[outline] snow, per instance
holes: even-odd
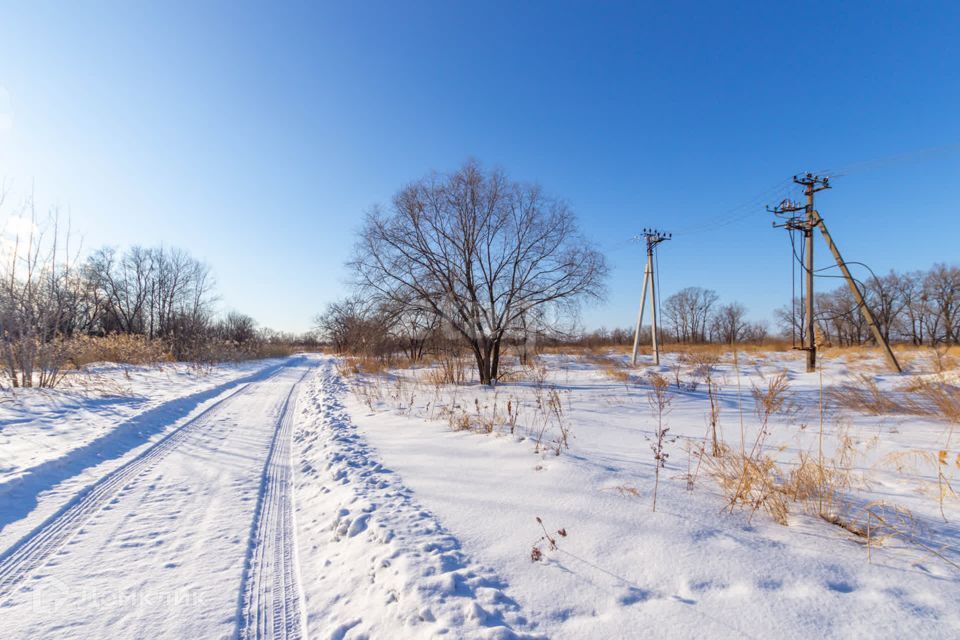
[[[457,535],[465,553],[494,568],[537,632],[561,638],[630,637],[700,638],[705,637],[958,637],[960,589],[956,567],[910,545],[894,541],[872,552],[871,564],[862,544],[846,531],[797,512],[786,528],[761,514],[728,513],[715,485],[702,468],[692,491],[687,490],[685,442],[701,442],[706,432],[705,391],[675,390],[667,422],[678,441],[668,447],[672,456],[662,475],[656,514],[650,510],[654,466],[649,441],[654,423],[644,383],[614,383],[594,367],[572,358],[552,357],[548,382],[562,391],[573,438],[568,452],[536,451],[527,431],[525,441],[496,431],[491,435],[451,431],[447,423],[429,419],[438,402],[489,412],[493,404],[531,406],[532,387],[524,383],[460,390],[456,399],[408,381],[388,386],[373,412],[361,397],[347,405],[359,429],[420,501]],[[888,453],[910,449],[936,450],[945,443],[945,423],[902,416],[847,416],[831,412],[824,425],[828,456],[833,454],[839,435],[849,435],[863,456],[855,463],[858,497],[863,501],[881,498],[910,508],[930,539],[956,546],[959,512],[956,497],[945,504],[949,525],[938,518],[935,475],[908,475],[878,464]],[[749,388],[787,369],[795,414],[772,425],[769,449],[786,461],[815,446],[819,385],[818,374],[804,374],[798,358],[783,355],[744,360],[741,383],[748,443],[757,427]],[[721,425],[728,441],[740,441],[735,375],[728,364],[717,367],[723,401]],[[563,527],[568,534],[541,562],[530,562],[530,546],[543,534],[534,518],[540,517],[550,532]],[[825,384],[838,384],[862,366],[836,361],[825,364]],[[672,379],[676,361],[669,356],[659,371]],[[623,493],[617,487],[635,488],[639,497]],[[892,376],[880,376],[887,387],[897,384]],[[421,396],[412,404],[390,400]],[[956,551],[942,550],[956,564]],[[693,376],[684,370],[684,385]]]
[[[279,369],[275,366],[254,374],[246,384],[223,395],[136,455],[85,488],[30,533],[7,548],[0,557],[0,599],[4,609],[5,632],[13,637],[102,637],[204,638],[232,636],[238,607],[238,587],[244,584],[244,561],[258,544],[249,537],[250,523],[256,515],[265,454],[271,450],[292,384],[304,375],[304,365],[294,361]]]
[[[331,357],[310,355],[285,360],[215,367],[203,373],[177,365],[125,368],[106,365],[73,375],[64,390],[21,390],[0,407],[0,622],[4,638],[581,638],[956,637],[960,634],[957,496],[947,496],[940,514],[937,468],[919,454],[957,453],[947,422],[931,417],[856,414],[828,404],[823,427],[826,456],[853,452],[848,499],[855,508],[880,501],[909,510],[917,527],[911,538],[893,538],[867,551],[862,539],[794,505],[785,527],[762,512],[730,511],[709,471],[690,452],[707,434],[705,389],[692,369],[670,354],[659,368],[641,366],[622,382],[608,376],[595,358],[543,356],[547,376],[541,383],[522,377],[492,389],[471,385],[454,388],[429,384],[424,369],[393,371],[385,380],[341,379]],[[751,442],[758,427],[751,390],[786,370],[791,410],[773,418],[765,450],[787,468],[818,445],[820,375],[805,373],[796,354],[743,354],[737,372],[727,357],[713,369],[721,397],[720,427],[726,443],[739,448],[741,408],[745,441]],[[645,372],[655,369],[672,381],[679,367],[682,387],[670,386],[668,464],[661,474],[656,513],[651,511],[654,469],[650,440],[654,424]],[[918,361],[906,377],[883,374],[879,359],[828,356],[822,374],[828,390],[865,371],[893,394],[925,366]],[[570,444],[540,410],[552,393],[559,401]],[[466,412],[492,432],[454,431],[447,416]],[[544,556],[531,561],[534,544]]]
[[[305,598],[310,635],[322,637],[416,638],[441,636],[481,638],[516,638],[529,636],[512,629],[527,626],[518,604],[503,593],[503,584],[491,569],[478,565],[462,552],[460,541],[446,529],[433,514],[423,508],[393,472],[377,461],[342,406],[347,390],[329,362],[321,376],[315,380],[296,440],[299,453],[298,494],[299,549],[305,580]]]
[[[277,368],[280,361],[261,361],[202,369],[186,365],[131,366],[101,365],[70,373],[64,383],[56,389],[22,389],[11,392],[0,405],[0,535],[0,549],[11,544],[85,487],[155,441],[180,420],[214,402],[222,395]]]

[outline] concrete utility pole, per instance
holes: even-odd
[[[639,311],[636,324],[632,356],[632,364],[636,367],[640,333],[647,295],[649,288],[651,301],[651,327],[654,364],[659,365],[659,347],[657,327],[657,315],[653,252],[656,246],[662,242],[671,239],[671,234],[666,234],[653,229],[644,229],[642,234],[646,242],[647,260],[644,272],[644,279]]]
[[[784,223],[780,224],[774,223],[774,226],[802,232],[805,244],[805,262],[804,266],[806,287],[804,327],[801,348],[807,351],[807,372],[816,371],[816,346],[814,308],[814,284],[813,233],[815,228],[819,228],[828,246],[873,334],[876,342],[882,349],[891,367],[898,372],[902,370],[886,339],[882,334],[877,323],[862,294],[814,205],[814,193],[830,188],[829,179],[807,173],[803,176],[794,176],[792,181],[804,187],[804,194],[808,198],[805,206],[785,199],[776,207],[768,207],[768,210],[779,216],[788,215]]]
[[[883,335],[859,288],[856,284],[847,266],[826,227],[821,217],[817,213],[816,222],[828,247],[833,255],[848,284],[850,290],[862,312],[872,332],[876,342],[883,350],[886,358],[891,367],[900,373],[902,369],[887,340]]]
[[[794,175],[794,182],[804,186],[804,193],[807,197],[806,213],[807,219],[804,227],[806,270],[806,287],[807,293],[806,302],[807,372],[813,372],[816,368],[816,347],[814,309],[814,251],[813,232],[814,220],[817,214],[814,208],[814,194],[818,191],[829,188],[828,178],[822,180],[808,173],[807,175],[799,179]]]

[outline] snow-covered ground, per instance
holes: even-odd
[[[185,367],[103,368],[59,391],[22,391],[0,405],[0,626],[3,638],[296,638],[716,638],[899,637],[951,638],[960,636],[959,499],[940,490],[960,472],[948,422],[931,417],[859,414],[827,402],[823,425],[824,456],[846,469],[845,501],[852,512],[869,504],[908,515],[909,532],[867,547],[863,539],[793,503],[786,527],[761,511],[731,510],[698,452],[708,433],[708,400],[700,371],[670,355],[661,367],[610,374],[602,359],[544,355],[543,367],[493,389],[434,385],[426,370],[393,371],[383,379],[343,379],[329,356],[303,357],[217,368],[202,374]],[[752,443],[758,428],[752,392],[786,371],[788,405],[771,419],[764,448],[788,473],[802,452],[817,454],[820,430],[820,374],[806,374],[795,354],[742,354],[738,374],[727,358],[712,367],[719,389],[721,438],[733,449]],[[651,369],[670,379],[666,468],[661,471],[656,513],[651,510],[655,467],[649,441],[656,423],[648,400]],[[885,376],[878,360],[832,357],[822,367],[826,390],[866,372],[885,390],[895,392],[918,375]]]
[[[826,405],[824,425],[825,456],[839,458],[841,442],[850,458],[850,505],[871,503],[909,510],[912,539],[891,538],[871,550],[870,563],[862,539],[808,514],[797,504],[787,526],[776,524],[764,512],[724,511],[725,501],[707,470],[687,450],[699,447],[708,433],[708,401],[701,378],[671,355],[658,370],[671,381],[671,409],[664,420],[677,440],[666,445],[670,456],[661,476],[657,512],[651,512],[654,466],[650,444],[655,423],[642,370],[627,383],[613,380],[593,364],[573,357],[547,356],[547,377],[541,386],[524,381],[488,389],[437,390],[409,371],[388,382],[369,386],[347,404],[356,424],[387,467],[398,473],[420,503],[459,539],[463,552],[492,568],[535,632],[556,638],[851,637],[960,637],[960,558],[955,548],[960,540],[960,499],[950,495],[944,502],[945,524],[939,510],[937,464],[923,464],[927,457],[907,456],[917,464],[890,462],[900,452],[937,454],[948,445],[949,427],[945,422],[912,416],[863,416]],[[790,409],[771,419],[766,449],[788,469],[800,451],[818,454],[820,375],[804,373],[801,358],[794,354],[742,355],[739,385],[729,359],[715,366],[713,376],[720,386],[720,429],[726,443],[739,448],[741,408],[748,450],[758,429],[751,387],[764,388],[779,372],[786,371]],[[824,385],[828,389],[866,371],[877,377],[881,389],[896,390],[904,384],[902,377],[885,375],[879,359],[839,358],[824,362]],[[571,446],[555,455],[556,426],[550,426],[542,436],[536,397],[546,395],[545,389],[560,393]],[[491,435],[452,431],[446,418],[452,404],[488,427],[494,406],[498,407]],[[556,551],[541,543],[544,559],[531,562],[531,546],[544,534],[535,518],[539,517],[557,542]],[[956,439],[948,455],[947,480],[955,476]],[[520,414],[512,437],[507,432],[510,413]],[[679,366],[681,389],[673,384]],[[562,527],[566,538],[552,533]]]

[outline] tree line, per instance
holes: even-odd
[[[871,275],[868,279],[858,284],[866,302],[875,317],[881,334],[890,342],[932,346],[960,344],[960,267],[939,263],[925,271],[897,272],[892,270],[884,276]],[[814,318],[816,326],[829,343],[839,346],[859,345],[873,343],[873,336],[859,307],[848,287],[844,285],[830,291],[816,294],[814,298]],[[799,300],[794,300],[793,305],[788,305],[775,312],[781,330],[788,335],[796,335],[799,341],[804,335],[805,308]]]
[[[503,349],[514,346],[523,361],[534,344],[628,344],[633,332],[626,329],[600,330],[589,333],[575,329],[577,313],[583,303],[603,299],[608,268],[603,255],[583,239],[571,209],[563,201],[545,194],[539,186],[512,180],[499,170],[485,170],[472,160],[450,174],[431,174],[398,191],[387,208],[375,208],[366,218],[348,266],[353,290],[347,298],[331,303],[315,320],[321,335],[336,351],[385,357],[401,352],[415,361],[429,351],[462,348],[474,358],[481,383],[493,384],[497,379]],[[960,269],[938,264],[928,271],[872,277],[860,286],[888,339],[916,344],[956,344],[960,336]],[[694,285],[667,296],[661,307],[661,339],[681,343],[715,343],[762,342],[771,337],[767,323],[749,320],[747,309],[738,302],[722,303],[715,291]],[[871,335],[847,287],[816,295],[817,324],[829,341],[840,346],[869,343]],[[775,337],[802,340],[803,310],[799,300],[774,314],[781,332]]]
[[[170,356],[178,360],[212,360],[250,356],[263,352],[266,346],[302,342],[300,337],[259,329],[252,317],[234,312],[221,316],[216,313],[214,282],[210,267],[181,249],[158,247],[102,248],[81,259],[55,215],[39,226],[33,213],[28,217],[13,217],[0,244],[3,271],[0,275],[0,353],[3,375],[12,386],[53,386],[71,358],[73,342],[79,337],[134,336],[161,343]]]

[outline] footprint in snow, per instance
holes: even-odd
[[[352,521],[346,535],[351,538],[361,533],[367,529],[367,523],[370,517],[370,514],[362,514]]]

